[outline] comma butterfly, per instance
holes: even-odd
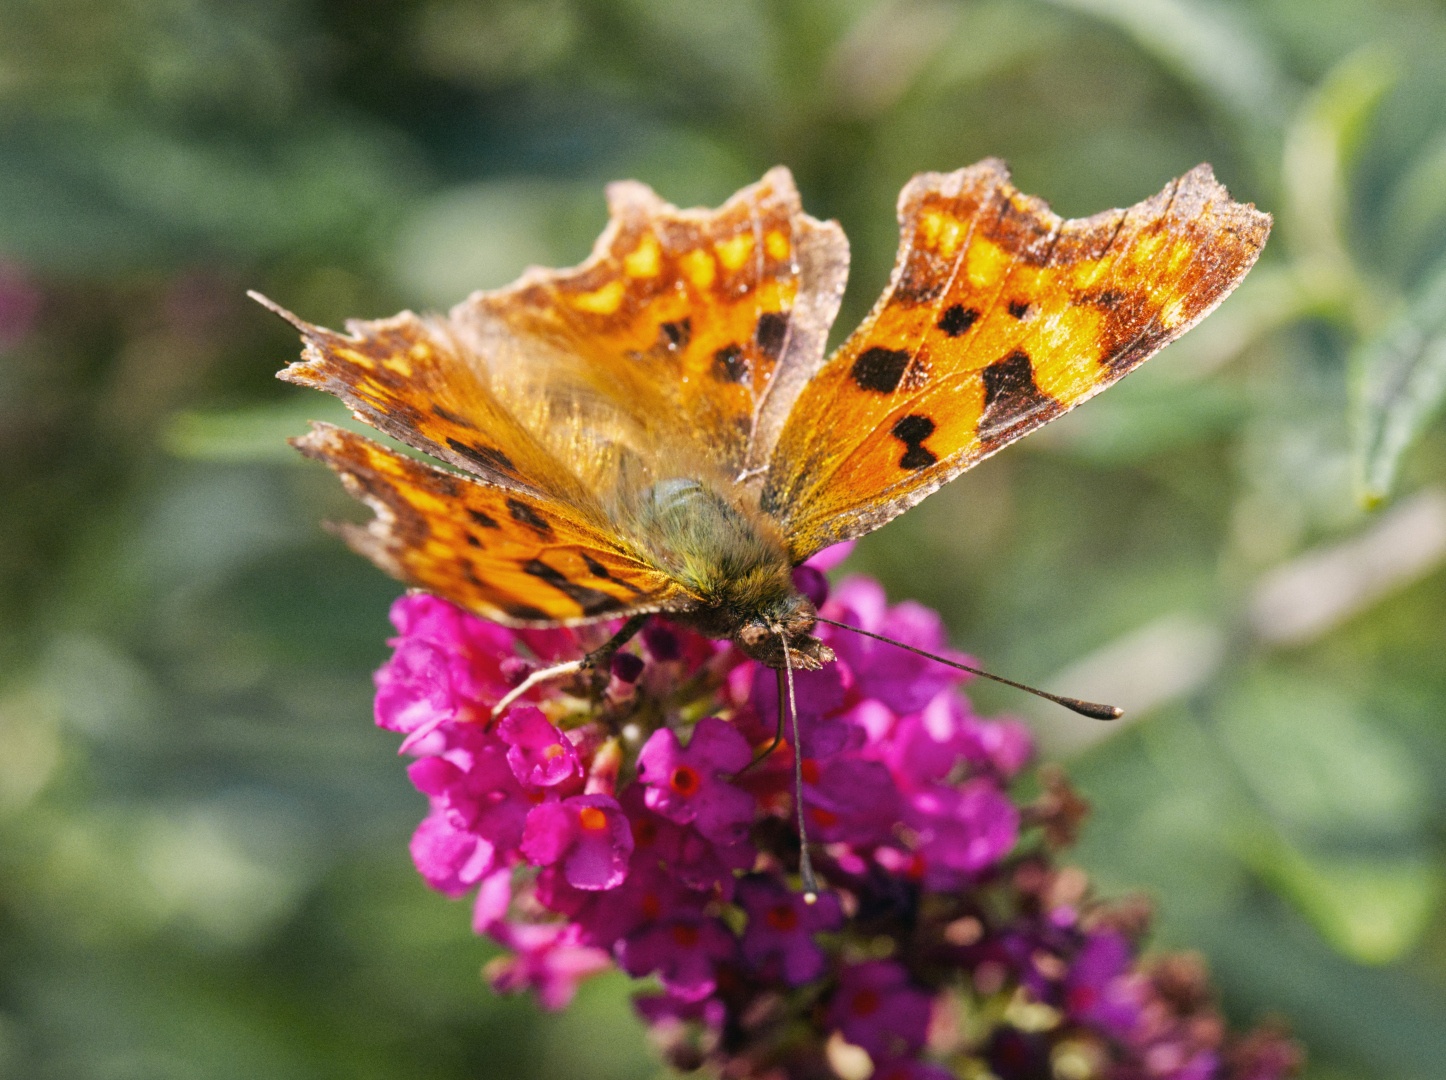
[[[280,378],[333,393],[372,426],[453,467],[430,466],[339,427],[319,423],[294,445],[331,466],[376,515],[369,525],[340,528],[349,544],[392,575],[510,627],[558,626],[626,616],[622,631],[573,670],[598,663],[656,612],[735,645],[770,668],[818,668],[833,655],[812,632],[818,612],[793,584],[791,570],[822,548],[871,532],[981,460],[1116,382],[1207,314],[1240,282],[1265,243],[1271,218],[1231,199],[1203,164],[1131,208],[1066,221],[1010,184],[1004,164],[992,159],[952,173],[917,175],[898,201],[903,238],[890,284],[864,323],[827,359],[824,346],[846,282],[849,247],[839,226],[804,214],[789,171],[777,167],[715,211],[675,209],[637,181],[609,186],[610,223],[586,263],[564,271],[531,269],[509,288],[474,294],[443,318],[405,313],[379,322],[349,321],[346,335],[308,324],[262,297],[255,297],[301,330],[306,351]]]

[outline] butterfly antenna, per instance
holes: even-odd
[[[782,638],[794,757],[794,770],[796,813],[800,844],[800,855],[799,868],[804,890],[804,901],[809,904],[815,903],[818,897],[818,883],[812,866],[806,829],[803,795],[803,761],[791,657],[786,638]]]
[[[982,669],[957,662],[937,655],[882,635],[871,632],[852,625],[815,615],[818,622],[887,643],[937,662],[1026,692],[1053,702],[1081,715],[1094,719],[1106,721],[1117,719],[1123,716],[1123,710],[1118,707],[1084,701],[1080,699],[1058,695],[997,675]]]

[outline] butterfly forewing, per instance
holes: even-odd
[[[953,476],[1114,383],[1204,316],[1232,290],[1256,259],[1269,231],[1270,216],[1230,200],[1207,166],[1199,166],[1144,203],[1084,219],[1063,221],[1040,200],[1018,193],[1001,163],[989,160],[952,174],[920,174],[905,189],[900,199],[901,247],[891,284],[869,317],[801,393],[777,444],[762,498],[764,509],[781,521],[795,562],[832,543],[867,533],[919,501]]]
[[[300,328],[308,346],[303,361],[285,370],[283,378],[334,393],[368,422],[404,442],[502,486],[542,493],[569,503],[615,506],[638,488],[684,475],[730,482],[752,470],[759,477],[794,397],[819,365],[847,272],[847,244],[837,226],[804,216],[788,170],[776,169],[714,211],[677,210],[634,181],[609,188],[611,220],[588,262],[568,271],[531,270],[510,288],[475,294],[442,320],[405,313],[389,320],[348,323],[348,336],[310,325],[262,299]]]
[[[581,519],[575,511],[544,498],[428,466],[344,429],[318,422],[310,433],[293,442],[307,455],[327,462],[342,478],[349,490],[372,508],[377,516],[367,526],[345,525],[339,528],[349,545],[407,584],[431,590],[485,617],[510,625],[574,624],[661,608],[680,599],[671,581],[611,535],[605,524]]]
[[[572,271],[532,271],[510,289],[478,294],[452,312],[452,321],[473,340],[475,353],[487,358],[513,342],[532,343],[545,358],[507,365],[493,376],[500,395],[534,430],[543,427],[538,409],[547,408],[551,423],[565,422],[575,396],[611,400],[616,411],[630,418],[643,465],[681,476],[701,458],[724,480],[765,464],[793,397],[822,361],[826,334],[836,312],[847,270],[847,245],[838,226],[804,216],[790,174],[780,167],[714,211],[679,211],[636,182],[613,184],[608,191],[612,219],[591,260]]]

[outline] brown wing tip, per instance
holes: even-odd
[[[1011,173],[1006,162],[996,157],[988,157],[975,163],[950,172],[924,172],[916,174],[906,183],[900,193],[897,206],[899,219],[902,223],[910,209],[927,195],[936,193],[952,199],[971,188],[1003,186],[1014,192],[1010,179]]]
[[[1173,185],[1173,193],[1169,185],[1161,195],[1171,197],[1170,215],[1187,220],[1208,213],[1222,220],[1222,229],[1235,235],[1241,244],[1258,249],[1263,247],[1273,224],[1272,215],[1256,208],[1254,204],[1234,201],[1226,188],[1216,177],[1210,163],[1201,163],[1182,175]]]
[[[801,200],[792,174],[787,166],[777,165],[768,170],[759,180],[738,190],[718,208],[697,207],[681,209],[661,197],[646,183],[631,179],[611,182],[605,187],[610,219],[649,219],[654,218],[707,219],[722,215],[738,205],[768,197],[785,203],[795,215],[801,212]]]
[[[323,358],[324,343],[336,336],[329,331],[306,321],[256,290],[247,290],[247,296],[288,323],[301,334],[303,341],[302,359],[292,362],[277,372],[276,377],[281,380],[309,387],[322,386],[323,378],[319,368]]]
[[[305,336],[310,337],[324,332],[321,328],[309,323],[263,294],[256,290],[247,290],[247,296],[291,325]]]

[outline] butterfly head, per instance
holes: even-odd
[[[746,655],[768,667],[781,669],[788,665],[801,670],[817,670],[834,659],[834,653],[828,646],[810,633],[816,624],[816,608],[806,596],[794,593],[781,604],[778,611],[768,618],[756,618],[745,621],[732,635],[733,641]]]

